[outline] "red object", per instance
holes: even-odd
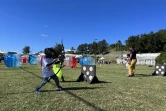
[[[46,55],[42,55],[40,61],[40,65],[42,68],[42,61],[45,56]]]
[[[77,62],[77,58],[76,60],[75,56],[69,56],[71,57],[66,57],[64,63],[65,66],[72,67],[70,68],[76,67]]]
[[[75,57],[73,55],[72,57],[72,67],[76,67],[77,61]]]
[[[27,61],[26,57],[22,56],[22,63],[26,63]]]

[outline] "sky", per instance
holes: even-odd
[[[11,51],[15,51],[22,54],[22,49],[26,46],[30,46],[31,53],[35,53],[43,50],[48,47],[52,47],[56,45],[56,43],[60,44],[62,39],[66,50],[72,47],[77,48],[81,44],[87,43],[89,44],[95,41],[97,42],[104,39],[110,44],[116,43],[119,39],[124,45],[126,40],[127,40],[129,36],[147,33],[151,31],[156,32],[161,29],[166,29],[166,0],[0,0],[0,50],[6,52]]]

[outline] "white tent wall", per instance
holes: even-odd
[[[121,58],[117,58],[116,61],[117,64],[122,64],[122,60],[123,61]]]
[[[116,59],[116,63],[119,64],[120,64],[120,59]]]
[[[160,53],[145,53],[143,54],[136,54],[137,59],[137,63],[135,64],[140,65],[155,65],[155,61],[156,57],[160,55]],[[123,54],[123,58],[126,58],[127,56],[127,54]],[[117,64],[121,63],[120,62],[120,59],[117,59]]]

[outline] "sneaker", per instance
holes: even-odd
[[[58,88],[59,91],[63,90],[63,89],[60,85]]]
[[[36,95],[37,94],[41,94],[42,93],[38,90],[35,90]]]
[[[133,77],[135,75],[129,75],[126,77]]]

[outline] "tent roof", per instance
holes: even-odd
[[[39,53],[39,55],[46,55],[43,53]]]
[[[102,57],[98,60],[106,60],[104,59],[106,58]]]
[[[76,55],[75,58],[82,58],[82,55]]]

